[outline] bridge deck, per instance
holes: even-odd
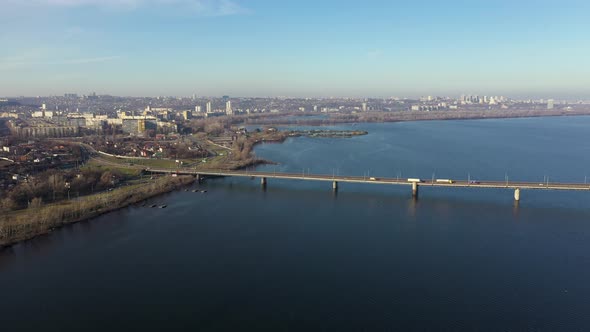
[[[180,169],[176,170],[151,168],[146,170],[155,173],[165,173],[172,174],[214,176],[227,177],[248,177],[272,179],[282,179],[331,182],[350,183],[385,184],[411,186],[413,183],[405,179],[379,177],[372,180],[371,177],[357,176],[338,176],[315,174],[293,173],[260,172],[252,171],[201,171],[185,169]],[[452,181],[454,183],[426,180],[416,184],[420,186],[472,188],[498,188],[548,190],[569,190],[586,191],[590,190],[590,184],[582,183],[546,183],[532,182],[510,181],[478,181],[474,184],[464,180]]]

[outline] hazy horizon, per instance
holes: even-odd
[[[375,1],[368,5],[353,1],[334,1],[285,3],[257,0],[0,0],[0,43],[5,46],[0,59],[0,95],[9,97],[96,93],[125,96],[218,96],[324,98],[335,97],[370,98],[477,95],[500,95],[525,99],[551,98],[573,100],[590,98],[590,67],[586,61],[590,51],[588,12],[590,4],[582,1],[521,1],[517,4],[504,0],[483,4],[448,1],[442,4],[433,0],[425,0],[411,4],[394,1]]]
[[[344,95],[340,96],[286,96],[282,95],[270,96],[259,95],[243,96],[238,95],[236,96],[221,94],[219,95],[195,95],[194,98],[198,100],[203,100],[222,99],[227,96],[231,99],[322,99],[326,100],[331,99],[349,99],[353,100],[372,99],[381,99],[418,100],[424,97],[447,98],[458,99],[461,95],[429,95],[427,94],[408,96],[399,95],[395,96],[348,96]],[[43,98],[64,97],[64,95],[73,93],[80,97],[87,96],[95,92],[97,96],[106,96],[126,98],[173,98],[190,99],[194,97],[190,95],[130,95],[103,93],[99,93],[95,91],[87,92],[65,91],[61,94],[39,95],[0,95],[0,98],[14,99],[29,98]],[[525,101],[529,100],[533,101],[553,99],[557,103],[564,101],[567,102],[590,102],[590,97],[571,97],[557,98],[553,96],[535,95],[531,96],[497,95],[492,94],[488,95],[482,94],[474,94],[466,93],[465,96],[494,97],[505,97],[517,101]]]

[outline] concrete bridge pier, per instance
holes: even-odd
[[[261,186],[264,188],[266,188],[267,184],[267,180],[266,177],[262,177],[261,180]]]
[[[337,181],[333,181],[333,185],[332,187],[333,191],[337,191],[338,189],[338,183]]]
[[[417,198],[418,196],[419,191],[418,187],[418,183],[416,182],[412,182],[412,196],[413,198]]]
[[[519,202],[520,200],[520,188],[516,188],[514,194],[514,198],[516,202]]]

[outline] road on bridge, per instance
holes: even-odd
[[[147,171],[157,173],[165,173],[188,174],[206,176],[235,177],[249,177],[271,179],[283,179],[350,183],[366,183],[377,184],[412,185],[414,181],[410,181],[406,178],[391,178],[360,176],[340,176],[320,174],[296,173],[261,172],[249,171],[207,171],[183,169],[146,169]],[[461,180],[443,181],[423,180],[415,184],[424,187],[429,186],[436,187],[493,188],[530,189],[571,190],[590,190],[590,184],[582,183],[548,183],[513,181],[473,181]]]

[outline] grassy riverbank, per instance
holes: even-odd
[[[54,175],[53,180],[48,182],[42,177],[30,183],[23,184],[22,195],[16,195],[10,210],[0,216],[0,247],[7,246],[44,234],[64,225],[92,218],[128,206],[188,184],[195,180],[191,177],[164,177],[153,180],[145,180],[141,177],[143,168],[147,165],[155,166],[146,162],[138,166],[134,160],[122,159],[101,155],[90,159],[82,169],[81,173],[66,177],[62,174]],[[300,131],[288,131],[266,130],[236,138],[231,147],[216,146],[215,157],[207,158],[205,162],[194,161],[186,163],[190,168],[208,170],[236,170],[274,162],[256,158],[253,152],[253,147],[261,143],[282,142],[289,137],[332,137],[343,138],[368,134],[361,131],[312,130]],[[89,193],[97,188],[110,191],[83,196],[70,200],[65,198],[64,184],[68,184],[72,191],[78,193]],[[109,189],[119,179],[125,185],[115,189]],[[53,187],[53,199],[51,204],[42,204],[50,199],[49,195]],[[171,168],[179,168],[176,163],[162,165]],[[56,189],[60,190],[55,201]],[[67,190],[68,198],[70,194]]]
[[[190,176],[181,176],[179,177],[163,177],[137,184],[122,187],[94,195],[83,196],[77,199],[64,201],[57,203],[33,207],[4,214],[0,218],[0,247],[7,246],[48,233],[53,229],[69,224],[96,217],[105,213],[120,209],[147,199],[176,189],[194,182],[194,178]]]
[[[426,121],[445,120],[470,120],[493,119],[525,118],[540,117],[575,116],[585,116],[590,115],[590,109],[586,108],[566,110],[551,110],[527,109],[505,110],[469,110],[435,111],[428,112],[420,111],[363,112],[361,113],[341,113],[329,114],[324,118],[308,118],[302,117],[289,121],[284,119],[284,117],[264,117],[244,119],[243,125],[291,126],[327,126],[342,125],[356,123],[375,123],[398,122]]]

